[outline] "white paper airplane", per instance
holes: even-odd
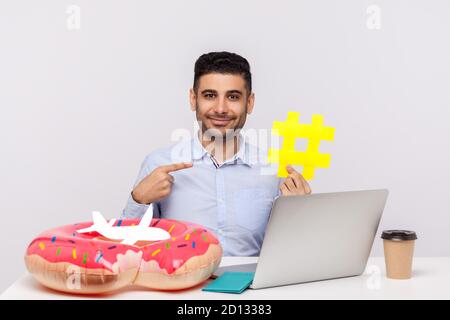
[[[150,227],[153,215],[153,207],[151,204],[146,211],[139,224],[135,226],[113,226],[116,220],[117,219],[112,219],[108,223],[101,213],[97,211],[92,211],[93,223],[90,227],[77,230],[78,233],[98,232],[98,233],[107,238],[113,240],[122,240],[122,244],[132,245],[139,241],[157,241],[170,239],[171,235],[164,229],[154,227]]]

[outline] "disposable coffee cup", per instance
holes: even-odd
[[[387,277],[393,279],[409,279],[412,275],[412,265],[415,241],[418,237],[414,231],[402,230],[387,230],[382,233],[381,239],[383,239],[386,270]]]

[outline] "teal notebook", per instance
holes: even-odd
[[[212,282],[202,289],[202,291],[206,291],[228,293],[241,293],[250,286],[253,280],[254,272],[224,272],[223,274]]]

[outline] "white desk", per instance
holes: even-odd
[[[414,272],[412,280],[393,280],[385,278],[384,258],[370,258],[365,272],[362,276],[316,282],[264,289],[256,290],[247,290],[241,294],[231,294],[204,292],[200,290],[206,283],[187,290],[175,292],[159,292],[136,287],[131,287],[106,296],[96,297],[86,297],[63,294],[47,289],[36,282],[30,274],[25,274],[7,289],[0,297],[2,299],[99,299],[183,299],[187,300],[196,299],[204,300],[211,299],[450,299],[450,257],[441,258],[415,258],[413,268]],[[248,263],[255,262],[257,258],[245,257],[225,257],[222,262],[222,266],[240,263]]]

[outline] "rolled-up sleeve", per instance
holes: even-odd
[[[126,205],[122,212],[121,218],[126,219],[132,219],[141,218],[149,207],[149,205],[145,204],[141,204],[136,202],[131,195],[131,190],[126,204]],[[146,156],[142,164],[135,182],[133,188],[157,167],[157,165],[152,159],[151,154]],[[158,203],[154,203],[153,208],[153,218],[160,218],[159,206],[160,207]]]

